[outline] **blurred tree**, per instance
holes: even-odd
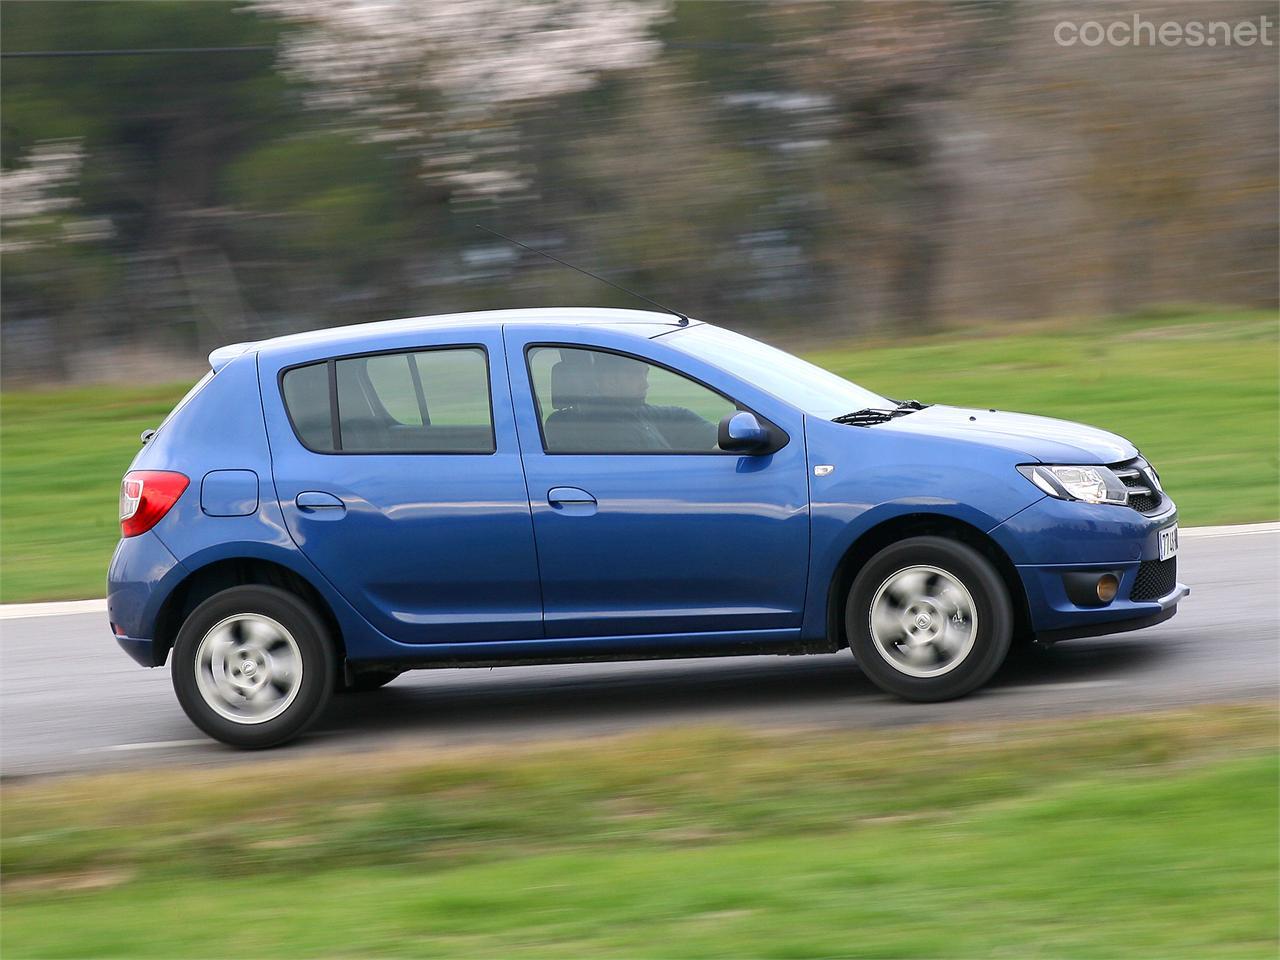
[[[6,60],[0,102],[3,119],[3,162],[9,168],[38,143],[53,138],[80,137],[86,155],[81,174],[81,206],[88,216],[110,218],[119,248],[131,252],[118,263],[126,276],[111,298],[95,287],[91,300],[61,312],[62,343],[171,330],[180,317],[204,316],[211,333],[202,335],[202,323],[186,323],[187,343],[202,347],[215,340],[242,339],[248,323],[226,251],[217,197],[218,171],[243,145],[287,118],[283,80],[275,73],[269,52],[222,55],[193,54]],[[46,51],[173,47],[233,47],[272,42],[276,28],[225,3],[30,3],[17,0],[0,5],[0,25],[6,50]],[[73,292],[62,288],[57,273],[48,274],[49,294],[65,304]],[[9,318],[33,306],[16,294],[4,307]]]
[[[521,173],[516,132],[509,119],[519,108],[591,87],[601,72],[633,68],[654,59],[660,48],[648,33],[667,5],[651,0],[527,0],[516,5],[505,0],[435,0],[430,4],[401,0],[366,5],[339,0],[255,0],[254,10],[299,26],[285,37],[282,55],[283,70],[311,84],[311,105],[346,112],[370,140],[396,143],[419,158],[423,179],[449,189],[482,196],[528,190],[529,179]]]
[[[956,184],[947,163],[941,126],[947,102],[965,93],[990,70],[1007,29],[1008,0],[901,0],[892,4],[849,0],[840,3],[784,5],[768,8],[784,38],[782,60],[797,82],[830,95],[841,125],[838,133],[854,162],[836,170],[836,183],[852,172],[878,193],[876,200],[889,206],[892,220],[888,320],[911,329],[928,329],[936,324],[943,257],[949,241]],[[837,206],[850,192],[837,188],[830,193]],[[860,202],[867,199],[866,191],[855,191]]]
[[[236,214],[228,219],[227,231],[238,271],[246,285],[246,297],[260,316],[278,319],[261,321],[259,333],[340,322],[352,301],[360,299],[366,309],[383,315],[398,312],[408,298],[405,273],[413,249],[422,249],[423,235],[438,227],[439,216],[425,201],[410,159],[390,155],[385,145],[367,143],[339,129],[304,129],[248,149],[228,165],[223,178],[225,202]]]
[[[673,306],[705,317],[720,316],[742,323],[741,308],[734,300],[737,285],[742,283],[739,263],[715,264],[758,224],[758,207],[766,191],[760,158],[724,134],[713,106],[688,77],[685,66],[672,59],[660,67],[635,72],[618,95],[609,119],[591,125],[572,141],[566,172],[588,204],[566,212],[582,245],[658,299],[669,298]]]
[[[4,373],[79,375],[82,358],[143,346],[195,355],[218,343],[376,317],[567,302],[636,305],[607,289],[473,231],[480,220],[716,322],[811,339],[882,327],[911,332],[943,323],[1135,309],[1172,300],[1275,305],[1278,286],[1277,45],[1154,49],[1060,46],[1053,25],[1082,15],[1076,0],[917,0],[787,4],[581,0],[380,0],[47,3],[10,0],[0,5],[4,51],[270,46],[268,51],[4,60],[0,90]],[[1259,18],[1274,7],[1259,0],[1152,0],[1143,10],[1149,20]]]
[[[112,236],[111,222],[105,218],[87,218],[79,214],[76,194],[84,155],[79,139],[36,143],[20,165],[0,171],[0,252],[4,257],[5,270],[0,275],[0,298],[7,304],[24,303],[32,334],[60,343],[61,338],[51,328],[51,319],[73,314],[109,290],[114,264],[102,242]],[[66,350],[57,349],[52,353],[55,376],[66,377]]]

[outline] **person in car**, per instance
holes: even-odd
[[[550,416],[545,424],[549,446],[566,452],[712,452],[717,446],[717,427],[693,411],[681,406],[654,405],[647,402],[650,365],[629,357],[601,352],[596,354],[590,367],[573,365],[570,369],[575,378],[582,381],[572,403]],[[567,357],[562,363],[573,364]]]

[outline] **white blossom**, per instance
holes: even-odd
[[[519,175],[504,167],[515,144],[510,112],[531,102],[589,89],[602,72],[635,68],[651,61],[660,49],[650,30],[668,11],[660,0],[531,0],[519,4],[497,0],[256,0],[253,9],[296,25],[285,37],[280,63],[286,73],[309,84],[312,106],[346,111],[359,120],[366,140],[404,144],[421,158],[423,176],[442,179],[464,192],[487,194],[519,187]]]
[[[0,172],[0,252],[12,253],[57,243],[78,243],[100,240],[113,235],[110,221],[103,218],[79,218],[66,215],[79,202],[74,192],[84,159],[83,144],[77,139],[38,142],[31,150],[24,165]]]

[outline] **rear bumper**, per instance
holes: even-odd
[[[156,635],[157,620],[164,600],[186,573],[185,569],[152,530],[138,536],[122,539],[115,550],[108,575],[107,594],[108,618],[118,643],[135,660],[145,666],[160,666],[168,653],[152,640]]]
[[[135,661],[145,667],[161,667],[167,657],[167,649],[162,648],[152,640],[118,636],[116,640],[120,647]]]

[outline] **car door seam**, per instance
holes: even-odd
[[[255,370],[259,388],[259,405],[262,415],[262,421],[268,455],[268,465],[272,491],[275,495],[276,506],[280,513],[281,525],[299,553],[302,553],[301,546],[285,517],[285,506],[280,494],[275,472],[274,453],[265,406],[265,391],[262,383],[261,352],[256,352],[255,357]]]
[[[513,432],[515,436],[517,457],[522,481],[526,493],[529,527],[537,577],[537,590],[539,601],[542,636],[546,639],[547,633],[546,601],[544,592],[542,564],[538,544],[537,531],[533,515],[533,504],[527,471],[525,465],[523,446],[519,424],[507,337],[507,324],[502,324],[499,329],[503,362],[508,388],[508,398],[511,410]],[[530,393],[532,394],[532,382],[530,382]]]

